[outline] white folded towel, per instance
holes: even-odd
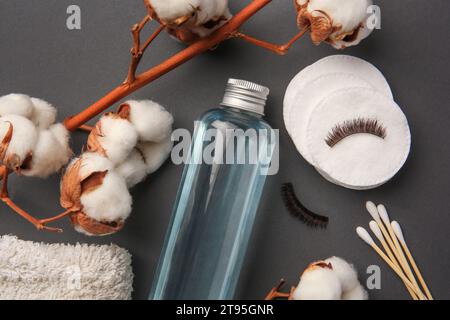
[[[13,236],[1,236],[0,241],[0,299],[14,300],[18,299],[23,300],[37,299],[42,300],[64,300],[68,299],[97,300],[120,300],[131,299],[133,276],[131,265],[131,256],[128,251],[115,245],[96,245],[78,244],[74,245],[58,244],[46,244],[20,240]]]

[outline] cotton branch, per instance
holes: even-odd
[[[148,22],[151,21],[151,17],[148,14],[139,24],[135,24],[132,28],[131,32],[133,37],[133,47],[131,50],[131,54],[132,58],[129,69],[127,77],[124,84],[129,84],[133,83],[136,79],[136,71],[142,57],[144,53],[147,48],[156,37],[163,31],[165,27],[161,24],[158,28],[147,40],[141,48],[140,34],[143,29]]]
[[[243,24],[264,7],[269,4],[273,0],[254,0],[238,13],[228,22],[208,37],[199,40],[180,52],[171,57],[165,61],[149,70],[133,77],[137,67],[138,61],[142,56],[137,55],[133,56],[129,74],[127,81],[116,88],[99,100],[78,114],[65,120],[65,124],[66,128],[72,131],[76,129],[105,110],[112,105],[134,92],[155,80],[196,56],[213,48],[222,42],[233,37]],[[151,42],[150,38],[148,44],[144,45],[143,49]],[[135,49],[138,47],[135,40]],[[134,31],[134,35],[139,32]]]
[[[49,223],[64,218],[72,213],[68,211],[51,218],[39,220],[32,216],[13,202],[9,196],[7,187],[8,181],[8,177],[10,173],[9,169],[5,166],[0,166],[0,177],[2,181],[2,186],[0,194],[0,200],[2,201],[18,214],[31,223],[39,230],[43,230],[53,232],[62,232],[62,229],[49,227],[45,225]]]

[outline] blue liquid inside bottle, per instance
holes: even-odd
[[[189,160],[185,167],[173,211],[171,220],[150,296],[150,299],[192,299],[196,300],[211,299],[233,299],[236,288],[266,177],[270,170],[270,164],[276,141],[274,132],[261,116],[269,89],[245,81],[237,80],[230,80],[222,107],[207,112],[196,125]]]

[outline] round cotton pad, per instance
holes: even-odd
[[[335,73],[331,74],[323,75],[308,83],[301,91],[297,93],[295,100],[291,109],[289,119],[292,124],[290,134],[292,139],[298,150],[301,154],[309,163],[313,165],[313,161],[308,152],[306,136],[306,128],[312,111],[321,101],[331,93],[337,90],[352,87],[372,88],[370,84],[354,75],[342,73]]]
[[[349,88],[336,91],[323,100],[312,112],[307,128],[307,144],[309,153],[312,157],[314,165],[324,172],[327,176],[341,184],[354,189],[366,189],[378,186],[388,181],[398,172],[405,162],[410,151],[411,137],[407,119],[396,103],[380,93],[372,89],[360,88]],[[327,139],[337,125],[343,128],[340,132],[357,132],[343,125],[352,120],[361,120],[365,122],[364,130],[373,133],[365,133],[347,134],[339,139],[334,139],[335,144],[331,146],[327,143]],[[369,130],[369,121],[377,121],[377,130]]]
[[[294,104],[296,94],[306,85],[312,80],[324,74],[337,73],[349,73],[359,77],[372,85],[373,88],[379,91],[392,99],[393,95],[389,85],[382,73],[373,65],[366,61],[356,57],[345,55],[333,55],[324,58],[309,66],[304,69],[292,79],[286,91],[284,99],[284,119],[286,127],[289,131],[292,129],[292,123],[290,119],[290,111]]]

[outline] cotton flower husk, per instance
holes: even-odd
[[[144,0],[151,17],[159,22],[166,27],[167,31],[176,38],[185,43],[191,43],[200,38],[206,37],[216,30],[231,18],[231,14],[228,8],[228,0]]]
[[[40,177],[44,178],[58,171],[69,162],[72,152],[69,146],[69,134],[66,128],[61,124],[55,124],[48,129],[39,131],[37,142],[33,149],[31,159],[25,168],[23,166],[21,173],[26,176]]]
[[[310,265],[304,272],[297,287],[292,294],[292,298],[295,300],[341,300],[342,288],[339,278],[333,270],[330,265],[322,261]]]
[[[367,9],[373,4],[371,0],[295,0],[298,13],[298,25],[302,28],[311,27],[311,38],[314,44],[319,44],[324,41],[329,43],[334,47],[338,49],[342,49],[349,46],[353,46],[358,44],[364,39],[369,36],[372,30],[368,28],[366,22],[368,15]]]
[[[122,104],[119,110],[119,113],[124,113],[124,110],[128,109],[129,114],[128,119],[134,126],[138,133],[139,141],[144,142],[157,142],[157,143],[165,141],[170,135],[172,131],[173,117],[162,105],[150,100],[143,100],[139,101],[131,100]]]
[[[91,132],[88,138],[88,150],[92,152],[96,152],[109,158],[114,164],[118,164],[125,160],[136,145],[138,140],[138,134],[135,128],[128,120],[123,118],[120,114],[112,113],[108,113],[101,117],[94,128]]]
[[[33,105],[33,111],[31,115],[31,121],[35,124],[37,128],[41,130],[48,129],[51,125],[55,123],[56,119],[57,111],[55,107],[46,101],[36,98],[31,98]]]
[[[0,161],[10,169],[16,172],[20,172],[23,164],[30,159],[32,155],[32,151],[36,145],[38,133],[33,123],[26,118],[16,115],[8,115],[0,118]]]
[[[123,228],[124,221],[131,211],[131,197],[126,187],[125,180],[115,172],[113,162],[97,153],[88,152],[77,158],[72,161],[67,168],[61,183],[61,196],[60,200],[61,206],[75,213],[71,216],[71,220],[77,231],[90,235],[105,235],[115,233]]]
[[[30,97],[26,95],[22,94],[10,94],[0,97],[0,116],[13,115],[18,115],[27,118],[31,118],[33,111],[33,104]]]

